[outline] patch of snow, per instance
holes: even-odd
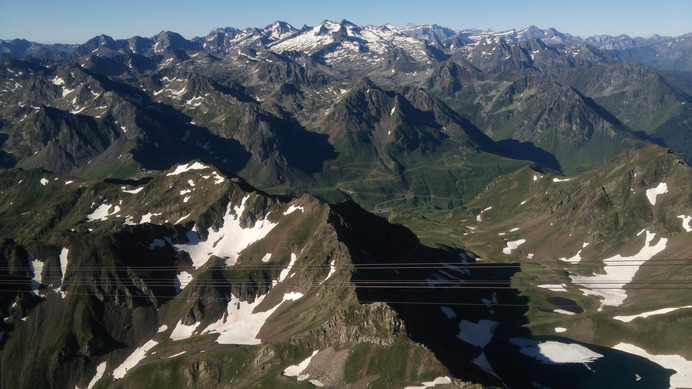
[[[506,248],[503,248],[503,253],[506,254],[511,254],[511,251],[517,248],[521,245],[527,241],[524,239],[520,239],[516,241],[510,241],[506,242],[507,246]]]
[[[552,181],[557,183],[560,182],[566,182],[571,180],[571,178],[559,179],[561,178],[554,177]]]
[[[692,377],[692,361],[687,360],[681,356],[677,355],[654,355],[650,354],[645,350],[635,345],[624,343],[619,343],[612,348],[643,357],[667,369],[671,369],[677,372],[670,377],[670,388],[689,388]]]
[[[43,186],[47,185],[49,181],[45,178],[41,178],[40,183]]]
[[[309,380],[308,382],[317,387],[324,387],[324,384],[320,381],[316,379],[311,379],[313,380]]]
[[[456,313],[455,312],[452,308],[445,306],[441,306],[440,308],[443,313],[448,319],[452,319],[456,317]]]
[[[558,258],[560,261],[567,262],[571,264],[578,264],[581,260],[581,254],[582,250],[579,250],[573,257],[569,258],[564,257],[560,258]]]
[[[390,112],[390,116],[394,114],[396,110],[396,106],[394,106],[391,110]]]
[[[646,318],[650,316],[660,315],[672,312],[681,309],[688,309],[692,308],[692,305],[685,306],[672,308],[665,308],[657,310],[629,316],[615,316],[614,319],[624,322],[630,322],[637,318]]]
[[[176,293],[179,293],[192,281],[193,277],[191,274],[185,271],[183,271],[179,274],[177,274],[175,279],[174,280],[174,286],[176,289]]]
[[[327,281],[336,271],[335,260],[332,260],[330,263],[330,270],[327,276],[324,280],[325,281]]]
[[[491,341],[494,329],[496,328],[499,323],[491,320],[480,320],[477,324],[466,320],[462,320],[459,325],[460,330],[457,337],[463,341],[472,345],[483,348]]]
[[[34,295],[38,295],[38,291],[40,286],[42,282],[42,272],[44,263],[40,261],[36,260],[29,260],[29,266],[33,274],[33,277],[31,283],[32,292]]]
[[[686,232],[692,232],[692,228],[691,224],[690,224],[692,220],[692,216],[679,215],[678,218],[682,219],[682,225]]]
[[[125,187],[122,187],[122,192],[132,194],[136,194],[140,192],[144,189],[144,187],[140,187],[135,189],[125,189]]]
[[[478,216],[477,214],[476,220],[479,222],[483,221],[482,220],[482,214],[487,211],[492,209],[492,205],[491,207],[488,207],[480,212]]]
[[[304,212],[304,208],[302,206],[298,206],[292,205],[283,213],[283,215],[287,215],[292,213],[297,210],[299,210],[302,212]]]
[[[187,91],[187,87],[185,85],[182,89],[178,90],[167,89],[167,91],[176,96],[176,97],[180,97],[182,95]]]
[[[565,284],[544,284],[540,285],[536,285],[540,288],[549,289],[550,291],[559,292],[567,292],[566,287],[565,289]]]
[[[284,294],[283,301],[296,301],[303,297],[304,296],[302,293],[298,292],[290,292]]]
[[[667,240],[668,239],[661,237],[656,245],[650,245],[656,235],[646,230],[646,241],[643,248],[637,253],[629,257],[624,257],[619,254],[604,260],[604,270],[605,274],[598,274],[590,276],[569,275],[573,283],[586,287],[588,289],[581,289],[584,294],[598,296],[602,297],[601,306],[598,310],[601,311],[604,306],[618,306],[622,304],[627,297],[627,292],[622,288],[632,280],[642,264],[661,252],[666,248]]]
[[[114,380],[122,379],[126,374],[130,370],[136,366],[139,362],[145,358],[149,350],[158,344],[155,340],[151,340],[139,347],[119,366],[113,371],[113,376]]]
[[[75,90],[73,89],[69,89],[65,87],[63,87],[62,93],[62,97],[66,97],[69,94]]]
[[[603,357],[603,355],[595,352],[581,345],[574,343],[565,343],[554,341],[537,342],[531,339],[513,338],[508,341],[513,344],[520,347],[520,353],[534,358],[545,364],[583,363],[592,362]]]
[[[294,301],[298,298],[298,293],[286,293],[281,303],[264,312],[253,312],[256,308],[264,299],[267,295],[263,295],[255,298],[254,302],[238,301],[233,301],[238,299],[233,295],[227,307],[226,314],[218,321],[209,325],[204,331],[204,333],[217,333],[221,335],[215,341],[220,344],[233,344],[254,345],[262,343],[257,337],[267,319],[286,301]]]
[[[189,217],[191,215],[189,214],[186,215],[182,217],[173,224],[178,224]]]
[[[407,389],[424,389],[428,388],[433,387],[439,384],[440,385],[451,384],[452,382],[450,377],[445,376],[441,376],[436,378],[432,381],[422,383],[421,386],[409,386],[404,388]]]
[[[215,184],[218,184],[216,185],[223,183],[225,180],[225,178],[220,175],[216,172],[213,172],[214,176]]]
[[[151,223],[152,217],[161,215],[161,213],[154,213],[148,212],[147,214],[143,215],[142,216],[139,224],[150,223]]]
[[[272,255],[271,253],[266,253],[261,260],[264,263],[270,262],[269,261]]]
[[[200,241],[199,236],[194,228],[187,233],[190,243],[175,245],[178,250],[186,251],[190,256],[193,262],[193,266],[197,268],[205,264],[212,255],[224,259],[227,266],[234,265],[240,253],[251,244],[265,237],[277,224],[266,220],[257,220],[253,228],[241,228],[240,223],[240,218],[245,208],[245,204],[250,196],[248,195],[242,199],[240,206],[234,207],[229,203],[227,210],[223,218],[223,225],[216,231],[209,227],[207,241]],[[232,209],[235,214],[231,213]]]
[[[298,381],[303,381],[310,377],[306,374],[302,374],[303,372],[308,366],[311,360],[320,350],[315,350],[310,356],[301,362],[297,365],[292,365],[286,368],[283,372],[284,376],[292,377],[296,377]]]
[[[554,330],[556,333],[563,333],[567,331],[567,328],[561,327],[555,327]]]
[[[56,76],[49,76],[48,79],[50,81],[55,85],[57,86],[64,85],[65,81],[61,78]]]
[[[275,285],[284,281],[287,277],[295,263],[297,259],[297,258],[296,254],[292,253],[291,254],[291,259],[287,268],[283,269],[280,273],[278,280],[274,281],[272,285]]]
[[[176,354],[170,356],[165,359],[171,359],[182,355],[186,353],[186,351],[181,351],[183,352],[180,352]]]
[[[106,360],[98,365],[96,369],[96,373],[92,379],[89,383],[87,387],[87,389],[92,389],[95,385],[102,377],[105,371],[107,364]]]
[[[200,323],[201,322],[197,322],[189,326],[184,324],[181,319],[173,330],[170,335],[170,339],[174,341],[190,338],[195,330],[196,330]]]
[[[87,215],[87,221],[91,221],[98,220],[105,221],[108,217],[116,214],[120,211],[120,207],[117,205],[113,206],[109,204],[104,203],[95,209],[91,214]]]
[[[171,176],[178,175],[191,170],[201,170],[209,168],[209,167],[199,162],[195,162],[193,163],[184,165],[180,165],[176,167],[176,169],[172,172],[168,173],[167,176]]]
[[[532,259],[534,258],[534,254],[533,253],[529,253],[528,255],[527,253],[527,257],[528,259]]]
[[[561,309],[554,309],[553,312],[561,314],[568,315],[572,316],[577,314],[574,312],[569,311]]]
[[[656,204],[658,194],[659,195],[661,195],[668,192],[667,184],[665,183],[660,183],[657,187],[649,189],[646,190],[646,195],[648,199],[652,206]]]
[[[516,227],[509,230],[510,234],[511,232],[515,232],[519,230],[519,229],[520,228]]]
[[[159,327],[158,332],[159,333],[165,332],[168,328],[169,327],[165,324],[164,324]]]
[[[64,286],[65,275],[67,270],[68,262],[68,255],[69,251],[67,248],[63,248],[59,256],[59,261],[62,274],[61,281],[61,288],[63,284]]]

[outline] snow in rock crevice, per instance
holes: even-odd
[[[33,295],[37,295],[42,281],[43,262],[38,260],[33,260],[29,259],[29,267],[31,268],[33,275],[31,283],[31,287]]]
[[[646,318],[650,316],[660,315],[669,313],[677,310],[684,309],[688,309],[692,308],[692,305],[688,305],[686,306],[670,308],[664,308],[635,315],[625,316],[615,316],[614,319],[624,322],[630,322],[635,319],[640,318]]]
[[[67,248],[63,248],[60,253],[59,258],[60,266],[62,274],[61,281],[61,288],[65,289],[64,288],[64,284],[68,263],[68,255],[69,251]],[[64,293],[63,291],[63,295],[64,297]]]
[[[187,352],[186,350],[181,352],[180,352],[176,354],[166,357],[166,359],[170,359],[175,358],[182,355],[186,353]]]
[[[154,340],[149,340],[148,342],[134,350],[132,354],[119,366],[113,371],[113,376],[114,380],[122,379],[126,374],[126,373],[132,369],[142,360],[146,357],[149,350],[159,343]]]
[[[330,263],[330,270],[324,281],[327,281],[336,271],[335,260],[332,260]]]
[[[287,267],[281,271],[278,279],[274,281],[273,282],[273,286],[277,285],[279,283],[283,282],[288,276],[294,265],[297,260],[297,257],[295,253],[291,253],[291,259]]]
[[[87,389],[92,389],[96,384],[102,377],[105,371],[107,364],[108,363],[104,361],[97,366],[95,375],[89,383]]]

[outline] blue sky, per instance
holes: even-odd
[[[216,27],[263,27],[277,20],[284,20],[299,28],[305,24],[313,26],[326,19],[339,21],[344,18],[359,25],[392,23],[401,27],[410,22],[418,24],[434,23],[456,29],[475,28],[501,30],[526,27],[533,24],[542,28],[556,27],[559,31],[581,36],[601,34],[617,35],[622,33],[634,36],[649,36],[655,33],[671,36],[681,35],[692,31],[692,0],[666,0],[654,1],[632,0],[556,0],[550,1],[528,0],[479,0],[471,1],[449,0],[429,1],[387,0],[295,1],[247,0],[243,1],[121,0],[0,0],[0,39],[22,38],[45,43],[81,43],[101,33],[117,38],[128,38],[135,35],[152,36],[163,30],[175,31],[188,38],[206,35]]]

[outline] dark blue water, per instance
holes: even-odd
[[[644,388],[648,389],[669,388],[670,377],[675,371],[666,369],[644,358],[613,349],[578,342],[570,339],[550,336],[533,338],[536,342],[553,341],[579,344],[603,356],[595,361],[586,363],[569,363],[555,364],[542,362],[533,357],[520,353],[520,346],[510,343],[509,339],[496,336],[485,349],[485,353],[494,370],[504,383],[511,388],[537,388],[546,387],[555,389],[566,388]]]
[[[578,305],[574,300],[568,298],[560,297],[550,297],[546,299],[550,303],[554,305],[558,308],[577,314],[583,313],[584,312],[583,308]]]

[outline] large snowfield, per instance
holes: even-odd
[[[658,254],[665,250],[667,242],[666,238],[660,237],[657,243],[652,245],[655,235],[647,231],[641,231],[646,233],[646,240],[643,248],[637,253],[631,256],[623,256],[619,254],[604,260],[604,274],[596,274],[589,276],[570,275],[573,283],[586,287],[581,291],[586,295],[594,295],[602,298],[600,312],[604,306],[619,306],[624,302],[627,297],[627,292],[623,287],[632,281],[640,266]]]
[[[236,262],[240,253],[251,244],[265,237],[277,224],[264,219],[255,221],[255,225],[250,228],[242,228],[240,217],[243,214],[249,195],[242,199],[241,204],[234,208],[230,203],[223,218],[223,225],[216,231],[210,227],[208,231],[208,235],[206,241],[201,241],[195,228],[187,233],[189,243],[175,245],[178,250],[186,251],[190,255],[194,267],[198,268],[204,265],[212,255],[225,259],[226,266],[233,266]]]

